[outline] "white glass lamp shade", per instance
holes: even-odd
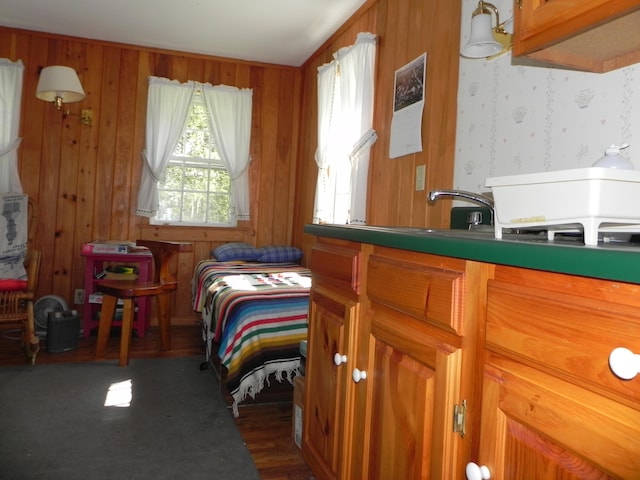
[[[63,66],[50,66],[42,69],[36,91],[36,97],[41,100],[49,102],[55,102],[58,107],[62,103],[68,103],[81,101],[85,98],[85,94],[77,74],[75,70],[69,67]]]
[[[503,47],[493,36],[492,25],[492,19],[490,14],[478,14],[473,17],[471,21],[471,31],[469,41],[461,50],[461,56],[468,58],[485,58],[497,54],[502,51]]]

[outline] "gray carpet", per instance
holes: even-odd
[[[132,360],[128,367],[119,367],[112,361],[11,367],[0,367],[0,479],[128,480],[139,479],[259,479],[255,465],[223,400],[215,376],[210,369],[203,371],[199,369],[201,357]],[[128,379],[132,385],[130,406],[105,406],[109,386],[121,382],[126,396]]]

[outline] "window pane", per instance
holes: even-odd
[[[181,221],[189,223],[204,223],[207,221],[206,214],[207,193],[185,193],[183,199],[183,211]]]
[[[230,199],[231,181],[211,136],[208,113],[202,98],[196,97],[190,109],[190,113],[184,130],[169,161],[169,164],[159,183],[159,212],[151,223],[180,223],[212,225],[230,225]]]
[[[229,195],[211,195],[210,198],[208,216],[210,222],[214,223],[225,224],[229,222]]]
[[[183,170],[181,165],[175,165],[169,164],[165,170],[160,182],[160,188],[165,189],[182,189],[182,174]]]
[[[208,191],[208,169],[200,167],[201,168],[187,167],[185,170],[185,185],[184,187],[185,191]]]
[[[218,170],[211,170],[211,179],[210,190],[217,192],[230,192],[230,177],[226,171]]]
[[[161,191],[159,193],[160,208],[156,218],[162,221],[169,221],[179,219],[181,215],[181,199],[182,193],[173,191]]]

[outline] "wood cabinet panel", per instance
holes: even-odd
[[[362,471],[354,470],[350,478],[390,479],[459,478],[462,474],[463,459],[458,456],[463,438],[452,430],[453,406],[460,401],[462,350],[446,343],[433,336],[434,328],[420,329],[425,326],[417,322],[412,327],[410,319],[397,311],[378,306],[374,303],[369,311],[370,323],[370,363],[367,368],[370,427],[367,431]]]
[[[461,478],[471,449],[471,438],[464,435],[474,431],[479,420],[454,426],[454,409],[468,403],[478,409],[479,388],[475,386],[479,371],[477,357],[477,328],[482,316],[480,297],[475,291],[482,292],[489,270],[477,263],[332,239],[319,238],[314,245],[310,262],[313,278],[311,301],[307,386],[311,385],[305,405],[305,418],[311,425],[303,435],[303,453],[318,479],[391,479]],[[466,275],[478,282],[475,289],[465,287]],[[352,285],[356,278],[361,286],[357,296]]]
[[[393,379],[393,381],[375,381],[373,389],[372,417],[377,419],[372,425],[370,433],[371,439],[367,467],[369,473],[366,478],[375,479],[384,479],[399,478],[406,479],[423,478],[428,475],[432,445],[431,425],[433,424],[435,387],[435,371],[381,341],[375,341],[373,369],[377,378]],[[397,461],[403,458],[410,458],[411,462]]]
[[[640,470],[640,427],[638,411],[625,406],[517,362],[492,354],[485,369],[482,415],[482,439],[480,453],[481,462],[489,465],[492,477],[515,480],[596,479],[636,479]]]
[[[511,356],[579,384],[602,395],[613,397],[624,403],[639,405],[640,401],[640,382],[623,382],[611,373],[608,362],[608,357],[613,348],[622,346],[633,350],[640,348],[640,312],[638,308],[556,292],[541,291],[524,286],[490,281],[488,292],[488,306],[486,336],[488,348]]]
[[[334,286],[350,292],[357,295],[360,291],[360,272],[361,254],[359,250],[359,245],[346,243],[338,244],[326,244],[320,242],[314,245],[309,263],[309,267],[312,271],[315,279],[321,281],[328,281]]]
[[[347,398],[346,388],[350,371],[349,367],[352,359],[352,351],[349,344],[349,330],[355,327],[357,304],[315,286],[310,299],[309,328],[308,339],[309,345],[306,369],[307,382],[306,387],[305,419],[303,433],[303,451],[307,462],[315,473],[324,479],[345,478],[343,472],[346,467],[344,452],[348,423],[345,417]],[[334,359],[335,355],[345,356],[342,364],[336,365]]]
[[[587,1],[575,0],[520,0],[516,3],[513,54],[559,65],[594,72],[604,72],[640,62],[640,32],[637,27],[640,20],[640,6],[636,0],[620,0],[613,2],[606,0],[591,0]]]
[[[636,380],[626,381],[615,376],[608,366],[609,353],[616,347],[623,346],[636,351],[640,348],[640,315],[638,311],[637,285],[560,274],[497,266],[487,289],[486,348],[484,367],[479,462],[488,466],[493,478],[554,480],[559,479],[637,479],[640,471],[640,385]]]
[[[413,317],[461,334],[461,323],[460,308],[462,281],[462,274],[431,267],[403,262],[397,260],[372,255],[368,263],[368,277],[367,296],[373,301],[384,304]]]

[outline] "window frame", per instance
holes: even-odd
[[[189,118],[193,113],[193,108],[200,106],[206,109],[208,130],[189,127],[188,120],[184,125],[173,152],[169,158],[167,166],[163,174],[163,178],[172,166],[181,166],[183,173],[181,177],[181,189],[170,189],[161,187],[161,180],[158,181],[158,189],[159,201],[164,192],[175,192],[182,197],[180,201],[180,217],[184,216],[185,203],[184,198],[185,193],[204,194],[207,200],[207,204],[204,208],[209,210],[211,196],[222,195],[226,197],[227,209],[227,222],[203,222],[159,219],[160,207],[158,209],[158,214],[149,218],[149,224],[155,226],[186,226],[199,227],[230,228],[234,227],[232,220],[232,210],[233,186],[230,175],[225,164],[220,157],[212,132],[211,123],[211,115],[201,91],[196,91],[192,97],[188,112]],[[215,155],[211,157],[198,157],[176,154],[181,140],[185,138],[189,130],[199,130],[207,133],[209,138],[209,148]],[[185,178],[184,171],[189,168],[201,168],[207,172],[207,190],[184,190]],[[214,170],[223,171],[227,174],[228,191],[211,190],[211,175]],[[197,167],[198,163],[204,167]]]

